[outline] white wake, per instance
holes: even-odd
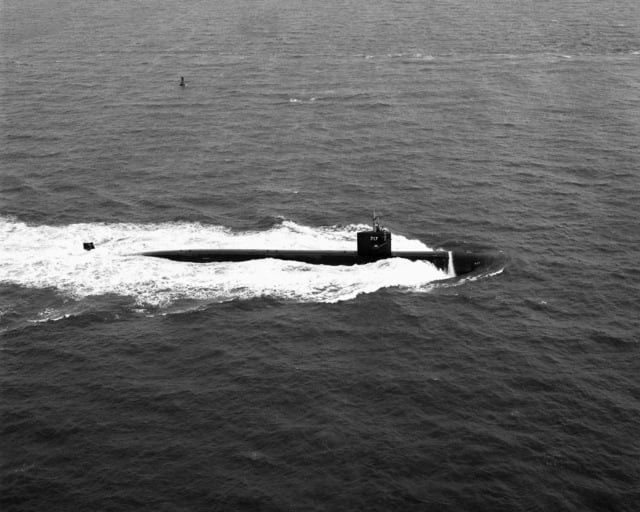
[[[163,306],[182,299],[221,301],[269,296],[300,301],[333,302],[346,300],[387,287],[427,290],[432,282],[453,277],[427,262],[413,262],[396,258],[365,265],[347,266],[325,266],[275,260],[260,260],[237,263],[185,263],[140,256],[138,252],[165,249],[242,248],[356,250],[356,232],[368,227],[361,225],[315,227],[305,226],[289,221],[265,231],[235,232],[225,227],[181,222],[157,224],[110,224],[92,223],[58,226],[30,225],[11,219],[0,217],[0,238],[2,242],[0,262],[0,281],[33,288],[53,288],[75,299],[94,295],[115,294],[132,297],[141,306]],[[430,250],[422,242],[394,234],[393,244],[394,250]],[[87,240],[95,243],[96,250],[86,252],[81,245]]]

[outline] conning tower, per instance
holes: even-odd
[[[380,217],[374,214],[373,219],[373,229],[369,231],[357,232],[357,253],[358,257],[374,260],[391,257],[391,233],[380,225]]]

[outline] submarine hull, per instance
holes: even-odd
[[[384,259],[397,257],[417,261],[428,261],[442,271],[447,271],[452,267],[456,275],[470,273],[483,263],[478,257],[470,253],[439,251],[420,251],[394,252],[387,254],[360,254],[355,251],[325,251],[303,250],[263,250],[249,249],[245,250],[223,249],[196,249],[194,250],[172,250],[145,252],[141,255],[167,259],[175,261],[203,263],[220,262],[239,262],[260,259],[276,259],[323,265],[341,265],[346,266],[371,263]]]

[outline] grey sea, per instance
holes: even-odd
[[[640,3],[636,1],[418,0],[172,0],[3,0],[0,4],[0,432],[1,510],[11,511],[640,511]],[[373,209],[392,232],[396,250],[468,250],[492,256],[470,275],[456,276],[427,263],[394,258],[360,266],[329,267],[274,260],[204,264],[175,262],[139,256],[142,251],[184,248],[354,249],[356,232],[369,225]],[[83,251],[82,242],[94,242],[96,250]]]

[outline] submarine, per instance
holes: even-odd
[[[392,239],[391,232],[380,225],[380,217],[374,214],[372,230],[357,232],[357,251],[333,250],[289,250],[267,249],[196,249],[152,251],[139,253],[144,256],[168,259],[173,261],[205,263],[218,262],[238,262],[268,258],[322,265],[341,265],[348,266],[366,264],[389,258],[402,258],[414,261],[428,261],[440,270],[457,276],[470,273],[482,265],[482,258],[476,254],[464,251],[392,251]]]

